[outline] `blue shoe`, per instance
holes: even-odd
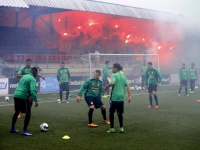
[[[10,133],[18,133],[20,131],[15,129],[16,128],[11,128],[10,131]]]
[[[32,134],[27,132],[28,131],[24,130],[23,129],[22,136],[32,136]]]

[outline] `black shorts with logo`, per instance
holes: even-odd
[[[93,105],[94,105],[96,109],[101,107],[103,104],[100,98],[99,97],[95,97],[87,96],[86,95],[85,100],[89,107]]]
[[[157,89],[157,84],[149,84],[148,89],[148,93],[152,93],[154,90],[156,93]]]
[[[14,97],[15,111],[23,113],[30,113],[31,111],[31,107],[30,103],[28,99],[27,100],[19,98]]]
[[[188,80],[181,80],[180,82],[180,86],[188,86]]]
[[[123,114],[124,112],[124,101],[110,101],[110,108],[109,112],[111,113],[115,113],[116,109],[118,114],[119,113]]]
[[[64,82],[59,85],[60,89],[60,90],[65,91],[69,91],[69,83],[68,82]]]

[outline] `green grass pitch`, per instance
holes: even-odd
[[[198,89],[195,94],[190,94],[190,97],[185,97],[183,89],[181,97],[177,96],[178,86],[170,86],[168,87],[159,87],[158,90],[159,109],[148,109],[147,107],[149,103],[148,98],[148,94],[139,92],[133,91],[132,102],[129,104],[125,99],[124,128],[126,132],[122,134],[118,133],[110,134],[106,132],[109,128],[109,126],[102,122],[102,118],[101,111],[98,109],[94,111],[93,121],[100,126],[97,128],[91,128],[87,127],[88,121],[87,112],[88,114],[88,108],[83,98],[80,104],[76,102],[75,98],[70,98],[69,104],[65,103],[58,104],[56,100],[58,99],[58,94],[38,94],[39,104],[38,108],[32,107],[32,115],[28,129],[33,135],[32,137],[24,137],[20,134],[22,130],[24,118],[24,114],[22,114],[22,118],[18,119],[15,127],[21,131],[17,134],[10,134],[9,132],[12,116],[14,112],[13,101],[13,97],[10,97],[10,102],[4,102],[3,97],[0,97],[1,102],[0,103],[0,149],[3,150],[82,150],[151,150],[200,150],[200,142],[198,141],[200,138],[200,102],[195,101],[200,98],[200,90]],[[44,122],[49,124],[49,132],[40,132],[39,125]],[[109,99],[102,99],[107,108],[107,116],[109,116]],[[115,113],[115,129],[117,130],[119,126],[117,115]],[[65,135],[71,136],[69,140],[64,140],[61,138]]]

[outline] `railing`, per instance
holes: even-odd
[[[4,75],[6,77],[14,77],[14,69],[7,66],[3,60],[0,60],[0,68],[2,71],[2,75]]]

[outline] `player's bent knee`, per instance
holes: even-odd
[[[94,105],[92,105],[91,104],[90,109],[94,109]]]
[[[104,109],[105,109],[105,106],[103,105],[99,108]]]
[[[156,93],[157,92],[153,91],[153,95],[156,95]]]

